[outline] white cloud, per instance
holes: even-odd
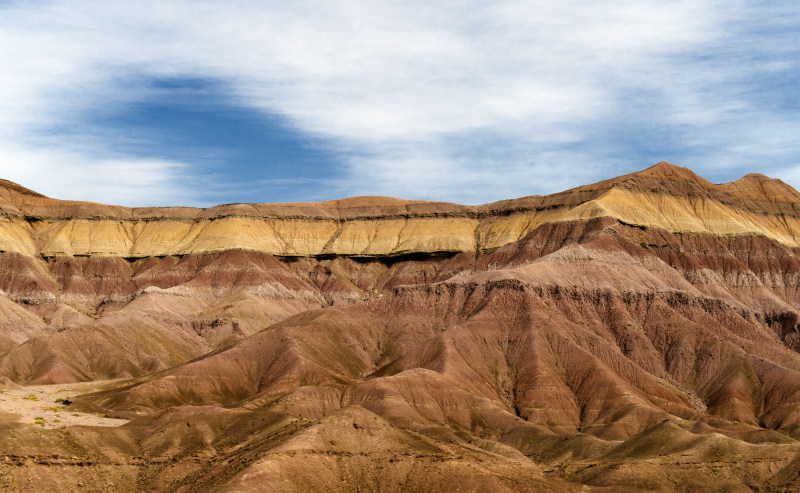
[[[591,157],[591,141],[620,138],[611,128],[625,118],[630,126],[651,125],[661,132],[681,131],[706,146],[742,145],[748,126],[738,121],[741,115],[758,111],[767,123],[772,113],[755,108],[738,82],[756,73],[795,70],[785,44],[774,48],[759,38],[730,45],[755,15],[749,2],[616,0],[611,2],[502,0],[496,2],[348,1],[326,2],[98,2],[66,0],[34,4],[19,3],[0,9],[0,147],[13,150],[15,162],[0,154],[0,173],[35,189],[49,176],[107,176],[92,183],[61,178],[62,187],[98,201],[113,181],[119,188],[108,201],[120,203],[161,203],[189,199],[196,184],[179,177],[192,172],[191,155],[184,163],[120,156],[111,143],[81,128],[95,111],[149,98],[144,81],[154,77],[200,77],[220,80],[238,104],[284,117],[300,131],[327,139],[348,158],[349,167],[334,184],[341,193],[375,193],[475,202],[548,191],[611,175],[621,162],[607,155]],[[146,186],[140,178],[114,182],[114,172],[137,166],[153,181]],[[742,62],[749,48],[757,54],[784,50],[779,60]],[[779,131],[779,147],[796,138]],[[727,128],[728,132],[699,132],[704,128]]]
[[[197,181],[186,177],[189,170],[183,163],[151,159],[87,159],[86,155],[65,150],[32,151],[28,150],[16,151],[1,148],[0,155],[4,178],[23,184],[36,183],[35,190],[53,198],[73,200],[89,200],[109,204],[123,204],[131,206],[148,206],[154,204],[185,206],[202,206],[191,189],[184,187]]]
[[[471,204],[479,204],[492,201],[532,194],[523,191],[540,190],[563,190],[602,179],[613,173],[608,164],[598,163],[592,156],[576,152],[563,151],[538,153],[534,162],[516,157],[513,152],[498,161],[495,157],[477,156],[437,156],[434,151],[419,150],[384,157],[354,158],[351,162],[351,171],[346,184],[340,184],[340,189],[347,189],[361,195],[382,195],[395,196],[397,190],[404,190],[402,198],[427,199],[434,197],[439,200]],[[570,171],[583,170],[580,174]]]

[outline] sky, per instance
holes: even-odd
[[[315,201],[362,195],[378,195],[473,204],[558,191],[646,168],[662,160],[685,166],[714,182],[728,182],[751,172],[764,173],[800,187],[800,2],[727,0],[487,1],[188,1],[0,1],[0,176],[52,197],[135,206],[209,206],[221,203]]]

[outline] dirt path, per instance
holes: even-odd
[[[29,423],[47,428],[55,428],[78,425],[101,426],[121,426],[129,420],[106,418],[101,415],[71,411],[69,405],[65,405],[64,401],[70,401],[74,396],[100,390],[113,381],[99,381],[92,382],[52,385],[45,385],[25,386],[14,389],[0,384],[0,421],[13,421],[25,423]]]

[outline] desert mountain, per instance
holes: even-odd
[[[684,168],[661,162],[643,171],[555,194],[473,206],[372,197],[316,203],[232,204],[210,208],[132,208],[50,199],[9,181],[0,182],[0,374],[8,394],[94,382],[103,390],[74,397],[69,412],[102,414],[128,424],[112,427],[21,423],[1,412],[0,489],[73,489],[78,482],[88,489],[207,491],[422,491],[454,489],[473,491],[790,491],[800,487],[800,194],[785,183],[755,173],[726,184],[713,184]]]

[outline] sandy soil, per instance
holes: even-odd
[[[0,384],[0,421],[9,421],[29,423],[47,428],[55,428],[78,425],[101,426],[121,426],[129,420],[108,418],[95,414],[71,411],[69,405],[64,405],[63,400],[69,400],[78,395],[96,391],[108,386],[114,381],[99,381],[92,382],[52,385],[21,386],[14,388]]]

